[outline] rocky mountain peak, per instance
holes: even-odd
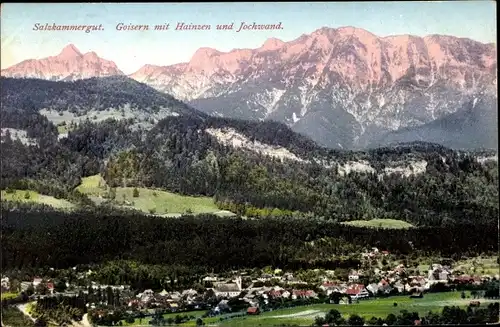
[[[57,55],[41,59],[32,59],[21,62],[1,71],[3,77],[26,77],[53,80],[76,80],[85,78],[109,76],[120,75],[124,75],[122,71],[118,69],[117,65],[112,61],[100,58],[97,53],[92,51],[84,54],[73,44],[69,44],[63,48],[61,52]]]
[[[262,51],[272,51],[276,50],[280,48],[286,43],[281,40],[276,38],[270,38],[266,40],[259,50]]]
[[[82,54],[75,45],[71,44],[65,46],[62,50],[57,57],[62,60],[71,60],[82,56]]]

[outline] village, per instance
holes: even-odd
[[[86,312],[100,318],[100,323],[105,324],[105,317],[114,313],[119,308],[124,319],[144,318],[159,313],[178,313],[176,324],[190,319],[189,313],[193,311],[207,311],[202,317],[211,317],[231,313],[250,315],[256,315],[273,309],[320,303],[343,304],[347,305],[361,301],[368,301],[375,297],[390,297],[404,294],[414,298],[421,298],[428,292],[440,292],[454,290],[461,285],[479,286],[486,282],[499,279],[499,275],[472,275],[441,264],[430,264],[426,273],[412,274],[413,270],[400,263],[386,270],[376,263],[389,261],[390,253],[373,248],[362,254],[362,265],[357,269],[347,270],[347,274],[339,275],[335,270],[316,270],[294,273],[276,269],[265,269],[258,275],[235,271],[232,278],[211,274],[203,277],[202,287],[171,291],[150,289],[138,290],[126,285],[100,285],[92,280],[93,272],[80,273],[79,278],[90,281],[90,285],[82,286],[73,285],[67,282],[63,285],[42,277],[12,285],[8,277],[2,277],[2,292],[29,294],[29,300],[40,302],[41,299],[59,296],[73,297],[92,294],[92,300],[86,303]],[[474,291],[474,298],[480,298],[482,293]],[[188,313],[181,319],[180,314]],[[477,302],[471,299],[470,304]]]

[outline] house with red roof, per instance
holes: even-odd
[[[278,290],[272,290],[267,293],[270,298],[278,298],[282,296],[282,291]]]
[[[311,298],[317,297],[316,291],[315,293],[313,290],[307,290],[306,293],[306,297]]]
[[[455,283],[462,284],[470,284],[474,283],[474,277],[467,275],[463,275],[456,277],[454,280]]]
[[[336,286],[338,284],[335,282],[330,281],[326,281],[319,287],[326,289],[330,287]]]
[[[346,290],[346,294],[350,296],[352,298],[356,299],[369,297],[369,293],[368,291],[363,284],[353,284]]]
[[[292,298],[294,299],[301,298],[313,298],[317,296],[317,295],[314,291],[310,290],[293,290],[292,294]]]
[[[54,284],[51,282],[47,282],[46,285],[47,288],[52,295],[54,292],[54,288],[55,290]]]
[[[389,284],[385,279],[381,279],[379,283],[378,284],[379,287],[384,287],[388,285]]]
[[[247,310],[247,314],[250,315],[256,315],[260,314],[260,311],[258,307],[249,307]]]

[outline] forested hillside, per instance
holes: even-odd
[[[55,211],[51,207],[25,203],[2,201],[2,267],[6,269],[24,266],[42,266],[67,267],[80,263],[94,263],[118,259],[130,259],[145,263],[175,265],[179,267],[224,269],[269,265],[295,268],[306,267],[355,267],[358,259],[348,256],[364,247],[376,246],[398,253],[414,255],[436,253],[447,256],[473,255],[494,251],[497,244],[498,194],[498,166],[496,160],[485,160],[497,154],[488,152],[455,151],[430,143],[410,143],[364,151],[331,150],[319,146],[309,139],[276,122],[253,122],[205,116],[172,98],[125,78],[110,78],[67,82],[2,79],[2,120],[2,134],[1,189],[14,194],[15,190],[29,190],[77,204],[74,212]],[[172,219],[119,210],[104,203],[99,205],[77,189],[81,178],[98,174],[104,178],[108,200],[118,187],[134,187],[168,191],[186,195],[202,195],[212,197],[219,208],[235,212],[238,218],[218,218],[210,215],[188,216]],[[97,120],[82,119],[61,137],[53,121],[40,113],[49,107],[64,116],[69,111],[83,115],[113,107],[131,105],[144,116]],[[417,227],[404,230],[391,230],[343,225],[338,222],[389,218],[406,221]],[[155,107],[164,105],[175,111],[160,119],[144,120]],[[10,130],[23,132],[32,142],[11,134]]]
[[[185,194],[214,196],[230,210],[242,211],[241,205],[265,207],[312,212],[327,219],[344,220],[379,218],[392,218],[405,220],[417,225],[434,225],[461,220],[466,221],[493,221],[498,214],[498,206],[496,199],[498,192],[498,175],[496,162],[481,164],[470,155],[457,153],[442,147],[426,144],[412,144],[391,148],[382,148],[366,152],[349,152],[329,151],[318,147],[306,140],[298,139],[296,134],[283,132],[276,138],[277,128],[265,129],[258,125],[237,121],[212,119],[202,120],[180,117],[169,117],[158,123],[155,128],[147,132],[124,132],[122,122],[113,127],[111,122],[97,126],[89,124],[70,134],[65,143],[70,149],[103,159],[110,157],[101,171],[107,183],[112,186],[136,186],[155,187]],[[219,141],[205,131],[209,128],[221,127],[237,129],[255,141],[285,147],[295,154],[299,160],[273,158],[257,151],[221,145]],[[418,160],[427,162],[425,173],[415,173],[407,177],[394,173],[386,173],[385,169],[395,163],[402,167]],[[348,174],[340,172],[340,168],[351,162],[368,162],[374,171],[355,171]],[[112,150],[118,148],[122,151],[111,156]]]
[[[84,115],[90,111],[99,111],[113,109],[122,109],[126,107],[132,109],[136,108],[150,113],[154,113],[167,108],[176,113],[186,115],[194,114],[200,116],[204,115],[167,94],[159,92],[148,86],[123,76],[100,77],[68,82],[59,82],[28,78],[19,79],[11,78],[1,78],[2,110],[9,112],[37,112],[43,109],[60,112],[67,111],[79,115]]]
[[[490,223],[496,221],[498,214],[498,171],[496,161],[479,162],[474,154],[454,151],[433,144],[417,143],[357,152],[324,149],[277,123],[254,123],[225,119],[178,116],[164,118],[150,130],[137,128],[132,120],[109,120],[99,123],[85,122],[58,142],[41,138],[39,147],[23,145],[19,142],[7,141],[3,143],[4,153],[9,153],[8,159],[2,162],[2,187],[19,187],[19,179],[28,178],[52,183],[69,192],[78,184],[80,178],[100,172],[111,187],[134,186],[163,189],[183,194],[213,196],[221,208],[242,214],[250,208],[274,208],[297,211],[336,221],[379,218],[390,218],[404,220],[416,225],[446,225],[458,222]],[[207,130],[236,130],[253,144],[266,144],[290,153],[280,158],[271,156],[257,146],[246,148],[225,144]]]
[[[2,127],[23,131],[33,142],[29,143],[5,133],[2,140],[2,189],[33,189],[43,194],[74,199],[81,204],[91,205],[91,201],[74,189],[82,178],[100,173],[109,187],[135,187],[155,188],[187,195],[201,195],[213,197],[220,208],[251,217],[259,208],[282,213],[298,212],[302,215],[336,221],[364,220],[376,218],[389,218],[407,221],[416,226],[442,226],[459,222],[494,223],[498,216],[498,162],[480,159],[491,154],[454,151],[435,144],[423,143],[410,143],[364,151],[333,150],[322,147],[278,122],[252,122],[207,116],[168,95],[125,77],[108,77],[66,82],[56,82],[31,79],[2,78]],[[52,115],[72,113],[72,117],[118,109],[126,109],[139,116],[120,116],[103,120],[85,119],[73,124],[67,135],[59,135]],[[168,110],[154,119],[147,119],[158,110]]]

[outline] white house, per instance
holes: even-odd
[[[378,284],[374,283],[370,284],[365,288],[369,291],[373,294],[374,294],[374,295],[378,293],[379,288]]]
[[[215,295],[219,297],[228,297],[228,298],[237,296],[241,293],[242,289],[242,284],[241,277],[237,277],[235,280],[235,283],[221,283],[216,285],[213,290],[214,290]]]
[[[448,269],[443,268],[442,266],[437,264],[433,264],[431,268],[431,269],[428,270],[428,280],[431,281],[438,281],[436,280],[447,282],[451,273]]]
[[[5,289],[5,290],[9,290],[10,288],[10,281],[8,277],[3,277],[1,280],[1,286],[2,290]]]
[[[394,289],[395,287],[398,291],[399,292],[403,292],[405,288],[405,285],[399,281],[397,281],[394,285]]]
[[[153,299],[154,297],[154,293],[151,289],[147,289],[149,290],[145,290],[143,293],[139,293],[136,297],[140,299],[141,302],[146,303]]]
[[[350,272],[348,277],[350,282],[354,282],[358,281],[360,277],[359,272],[353,270],[353,271]]]
[[[32,283],[30,282],[21,282],[21,291],[27,291],[32,285]]]
[[[273,277],[273,275],[269,274],[264,274],[260,277],[256,279],[262,282],[268,281],[272,279]]]
[[[208,282],[216,282],[218,280],[217,277],[209,276],[207,276],[203,278],[203,281]]]
[[[185,290],[182,292],[182,296],[189,296],[191,297],[197,295],[197,291],[193,289],[187,289],[189,290]]]
[[[36,287],[43,281],[42,278],[36,277],[33,280],[33,287]]]

